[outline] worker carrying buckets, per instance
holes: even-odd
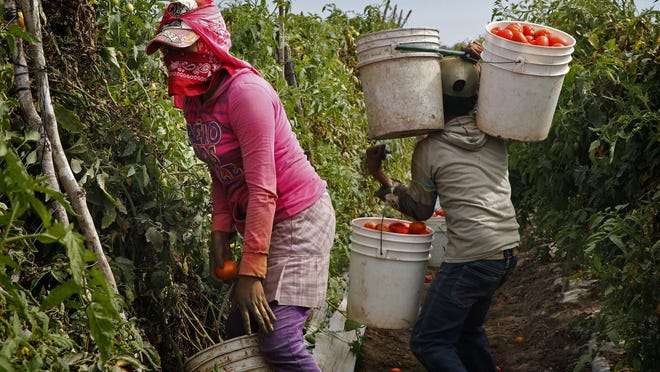
[[[541,141],[547,136],[575,40],[560,30],[546,29],[566,40],[565,44],[554,46],[534,45],[507,39],[494,33],[495,27],[503,28],[508,22],[489,24],[478,66],[448,56],[467,56],[465,52],[441,50],[438,30],[419,28],[382,31],[358,37],[356,46],[360,76],[363,86],[370,137],[374,139],[391,139],[429,134],[417,143],[415,156],[425,157],[417,152],[421,142],[433,154],[422,160],[427,168],[413,168],[411,173],[421,177],[407,186],[415,188],[412,192],[385,176],[380,167],[385,153],[375,145],[367,150],[367,164],[371,175],[383,185],[377,195],[386,203],[405,214],[428,220],[428,214],[415,212],[411,204],[402,210],[398,204],[400,197],[415,198],[414,203],[430,207],[433,201],[424,198],[438,195],[447,212],[442,224],[446,229],[446,261],[461,263],[493,258],[514,263],[506,269],[508,274],[515,266],[516,258],[512,253],[520,239],[508,181],[508,167],[505,140]],[[433,235],[416,237],[417,241],[402,241],[390,232],[368,231],[364,228],[365,220],[357,219],[351,222],[351,256],[348,291],[348,317],[365,325],[378,328],[407,328],[414,324],[419,310],[419,302],[425,271],[432,253]],[[469,76],[463,82],[470,83],[469,96],[462,96],[455,84],[443,85],[443,77],[462,72]],[[470,204],[466,209],[456,203],[452,181],[458,189],[470,191],[471,199],[492,207],[479,208]],[[483,146],[486,159],[475,166],[481,153],[469,154],[455,141],[475,139],[465,145],[476,151]],[[442,169],[450,167],[457,173],[470,173],[473,178],[441,173],[425,174],[428,167]],[[455,112],[453,99],[471,99],[466,111]],[[488,232],[489,227],[476,227],[477,221],[484,221],[493,227],[494,235]],[[406,277],[392,280],[391,274],[405,271]],[[507,181],[495,185],[487,184],[482,179]],[[522,99],[535,101],[538,105],[520,105]],[[471,225],[482,234],[471,238]],[[438,141],[449,141],[451,146],[434,146]],[[392,304],[406,302],[406,309]],[[478,194],[481,186],[490,192]],[[377,158],[375,171],[370,164]],[[465,172],[460,172],[460,166],[468,167]],[[541,30],[541,25],[527,24]],[[471,215],[462,215],[467,209]],[[463,62],[454,64],[448,60]]]

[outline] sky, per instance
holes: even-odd
[[[399,10],[403,9],[405,17],[409,9],[413,11],[404,27],[426,27],[438,29],[440,33],[440,42],[446,46],[452,46],[459,42],[475,39],[485,32],[486,25],[490,22],[494,0],[471,0],[467,1],[451,0],[391,0],[391,4],[398,6],[397,15]],[[292,12],[299,12],[317,14],[324,18],[329,13],[323,14],[322,9],[325,4],[332,3],[339,9],[345,12],[353,11],[361,15],[366,5],[381,6],[385,0],[292,0]],[[653,7],[660,11],[660,4],[651,0],[634,0],[639,9]]]

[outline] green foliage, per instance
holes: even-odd
[[[658,167],[659,163],[660,83],[658,65],[660,53],[657,11],[638,12],[631,1],[608,1],[595,3],[590,1],[539,1],[512,2],[497,1],[494,17],[500,19],[518,19],[555,27],[574,36],[576,41],[570,72],[566,75],[562,91],[548,138],[541,143],[511,143],[511,175],[516,203],[523,223],[533,225],[534,240],[555,244],[560,257],[585,266],[605,287],[601,339],[625,340],[629,364],[637,370],[653,369],[660,359],[657,305],[660,301],[657,278],[658,262],[657,247]]]
[[[0,104],[2,129],[1,155],[13,152],[12,186],[27,193],[2,194],[2,224],[6,247],[0,262],[7,271],[0,300],[0,319],[7,319],[0,328],[7,340],[0,351],[0,369],[39,369],[41,364],[56,369],[76,368],[91,369],[105,366],[181,370],[186,357],[219,341],[223,333],[221,312],[228,287],[219,287],[208,279],[210,185],[207,167],[196,159],[189,145],[181,113],[174,109],[166,88],[166,75],[159,55],[146,57],[143,49],[155,32],[164,3],[156,0],[134,2],[122,0],[86,3],[60,8],[56,2],[45,4],[44,14],[49,24],[44,40],[52,99],[65,151],[78,182],[86,192],[88,204],[123,298],[113,298],[75,231],[75,223],[67,228],[50,222],[50,213],[43,202],[46,197],[68,202],[28,174],[40,174],[34,134],[25,133],[18,105],[12,94],[13,67],[4,56],[0,62]],[[285,13],[282,19],[263,1],[234,2],[222,10],[232,35],[233,53],[253,64],[280,93],[297,136],[321,175],[327,180],[337,214],[337,240],[333,249],[328,298],[330,305],[338,306],[345,285],[343,277],[348,263],[349,222],[354,217],[383,213],[373,195],[375,185],[366,179],[362,151],[370,144],[355,59],[355,39],[359,34],[401,26],[406,20],[387,3],[380,7],[368,6],[363,14],[350,15],[329,4],[327,19]],[[25,341],[21,323],[33,325],[47,319],[40,327],[51,331],[38,347],[32,339]],[[14,25],[0,31],[3,51],[11,51],[19,37],[28,38],[23,30]],[[284,63],[292,66],[298,82],[289,85],[284,78]],[[136,317],[126,321],[117,321],[120,302],[124,311]],[[392,162],[391,171],[401,173],[408,165],[396,166]],[[281,53],[279,39],[283,34],[287,55]],[[8,203],[8,198],[19,198],[21,205]],[[139,327],[150,341],[141,341]],[[28,231],[25,226],[38,226],[37,231]],[[289,9],[288,1],[276,2]],[[18,308],[16,315],[3,317]]]
[[[7,131],[6,123],[2,123],[0,134],[0,243],[3,248],[0,254],[0,337],[3,341],[0,351],[0,366],[2,370],[67,370],[73,366],[80,368],[102,367],[120,360],[131,360],[134,367],[145,367],[131,354],[142,353],[150,358],[153,366],[157,361],[157,356],[140,342],[130,349],[117,340],[119,335],[139,340],[139,332],[133,327],[123,327],[120,321],[119,304],[99,270],[93,266],[95,259],[93,253],[85,248],[83,238],[73,231],[73,225],[65,226],[61,222],[54,223],[46,206],[42,201],[45,197],[66,204],[66,200],[59,194],[48,188],[44,180],[30,176],[15,150],[26,147],[24,143],[15,144],[14,140],[24,141],[18,134]],[[41,261],[44,255],[51,257],[52,261]],[[91,339],[86,339],[84,335],[91,335]]]

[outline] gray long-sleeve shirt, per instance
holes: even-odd
[[[448,242],[445,253],[445,262],[464,262],[492,257],[502,250],[517,247],[520,239],[515,212],[511,199],[511,189],[508,177],[508,156],[506,146],[503,140],[489,136],[479,131],[472,116],[461,116],[446,123],[444,130],[431,134],[417,143],[413,154],[411,170],[412,181],[408,187],[398,186],[394,187],[394,194],[398,196],[398,209],[403,213],[418,220],[427,220],[433,213],[437,196],[439,196],[446,217]]]

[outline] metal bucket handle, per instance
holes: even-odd
[[[443,56],[455,56],[462,57],[472,62],[478,62],[469,56],[466,52],[462,51],[450,50],[446,49],[436,48],[423,47],[417,46],[411,43],[398,43],[395,49],[400,50],[414,51],[425,52],[437,53]]]

